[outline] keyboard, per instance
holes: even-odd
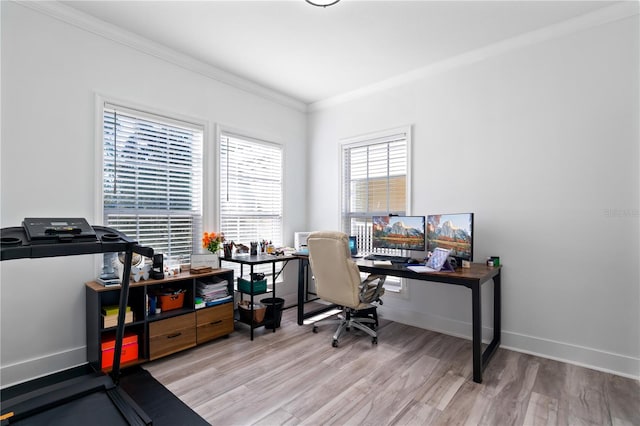
[[[408,263],[411,258],[409,257],[397,256],[378,254],[370,254],[364,257],[365,260],[376,260],[389,261],[392,263]]]

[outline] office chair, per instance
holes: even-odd
[[[348,236],[341,232],[322,231],[311,233],[307,240],[309,259],[315,282],[318,297],[341,307],[343,311],[337,320],[326,320],[315,323],[312,331],[317,334],[317,325],[330,322],[340,324],[333,337],[332,346],[337,347],[339,338],[345,329],[356,328],[363,331],[372,337],[372,343],[377,345],[377,333],[375,329],[378,324],[376,308],[372,303],[377,302],[382,305],[381,297],[384,293],[383,286],[386,276],[370,275],[362,282],[358,267],[351,257]]]

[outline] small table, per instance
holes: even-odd
[[[221,257],[220,262],[225,261],[240,264],[240,277],[243,277],[243,269],[246,264],[250,267],[250,278],[254,271],[254,266],[262,264],[272,264],[272,297],[276,298],[276,279],[284,269],[290,260],[297,260],[298,256],[286,255],[258,254],[259,255],[236,254],[230,257]],[[255,326],[254,321],[249,321],[250,329],[250,339],[253,340]],[[249,293],[252,308],[254,303],[254,295],[268,293],[268,291],[258,293],[252,291]],[[285,262],[277,273],[276,272],[276,263],[280,262]],[[276,328],[274,325],[273,332],[275,332]],[[252,285],[253,290],[253,280],[251,279]]]

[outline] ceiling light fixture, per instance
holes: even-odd
[[[341,0],[316,0],[312,1],[310,0],[306,0],[306,2],[314,6],[316,6],[326,8],[326,7],[331,6],[339,2]]]

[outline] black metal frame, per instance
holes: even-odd
[[[249,295],[252,308],[251,313],[251,318],[253,318],[254,295],[272,293],[272,298],[276,298],[276,279],[283,271],[289,261],[297,259],[296,256],[275,255],[267,254],[259,254],[257,255],[238,255],[230,257],[223,257],[219,260],[240,264],[240,277],[243,277],[243,269],[244,265],[250,265],[250,291]],[[254,292],[254,282],[253,277],[254,265],[272,263],[272,292],[267,291],[259,293]],[[253,341],[254,335],[254,329],[265,324],[261,324],[256,327],[252,319],[249,324],[250,328],[250,340]],[[276,274],[276,262],[285,262],[280,269]],[[239,293],[246,294],[245,292],[238,290]],[[272,332],[276,331],[275,325]]]
[[[49,239],[34,241],[30,240],[24,227],[13,227],[0,230],[0,260],[53,257],[113,252],[125,252],[124,270],[120,293],[118,320],[114,353],[114,360],[110,378],[106,376],[90,376],[84,381],[75,381],[67,385],[60,383],[55,392],[43,394],[36,392],[29,398],[21,398],[14,404],[8,404],[3,400],[3,411],[14,412],[5,420],[9,423],[26,418],[96,392],[105,392],[111,402],[120,412],[128,424],[150,425],[152,421],[144,412],[118,385],[120,373],[120,358],[124,333],[126,308],[128,301],[130,268],[134,252],[147,257],[153,257],[153,249],[139,246],[136,242],[115,229],[97,226],[92,226],[96,234],[95,238],[81,238],[75,241],[72,235],[53,236]]]

